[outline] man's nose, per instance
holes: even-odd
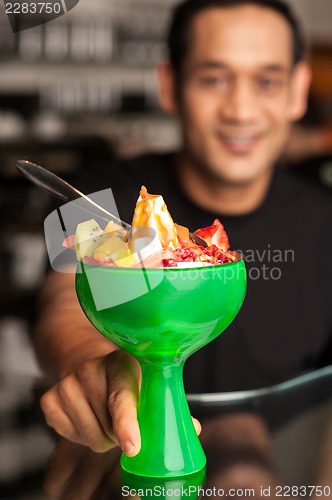
[[[250,123],[256,120],[258,108],[255,93],[248,81],[236,81],[232,86],[227,95],[227,97],[220,108],[220,113],[222,117],[228,121],[235,122]]]

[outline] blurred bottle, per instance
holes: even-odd
[[[114,31],[113,26],[110,19],[104,20],[96,20],[94,26],[94,51],[93,58],[96,63],[108,63],[112,60],[114,53]]]
[[[57,21],[50,22],[45,25],[45,39],[44,44],[45,58],[51,63],[58,63],[63,61],[66,59],[68,52],[68,25],[64,22]]]
[[[37,62],[41,59],[43,50],[43,30],[44,26],[37,26],[37,27],[20,32],[19,37],[19,56],[21,60],[29,63],[33,62]]]
[[[81,18],[83,19],[74,19],[71,26],[70,49],[70,53],[72,61],[79,64],[86,63],[91,60],[94,52],[94,28],[93,23],[88,20]]]

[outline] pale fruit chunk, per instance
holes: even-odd
[[[126,241],[127,239],[127,231],[120,225],[112,221],[110,221],[105,228],[105,233],[113,234],[120,237],[121,238]]]
[[[82,260],[86,256],[92,256],[95,250],[99,245],[103,243],[104,239],[108,237],[96,221],[94,219],[80,223],[77,227],[74,239],[74,243],[77,259]]]
[[[126,242],[124,242],[122,238],[116,235],[112,235],[101,245],[95,250],[93,257],[97,260],[103,262],[115,262],[118,266],[123,267],[131,267],[137,263],[135,255],[131,254],[129,250]]]

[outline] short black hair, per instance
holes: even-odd
[[[169,59],[178,77],[180,76],[182,65],[188,50],[190,25],[194,17],[202,11],[212,7],[217,7],[221,8],[234,7],[251,4],[272,9],[280,14],[286,19],[290,26],[292,32],[293,50],[293,64],[295,65],[305,57],[305,44],[302,30],[291,8],[281,0],[186,0],[175,7],[169,29],[167,40],[169,55]]]

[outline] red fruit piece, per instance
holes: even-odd
[[[111,261],[110,262],[98,260],[91,256],[85,256],[83,260],[86,263],[92,265],[98,265],[108,267],[118,267],[115,262]]]
[[[63,240],[62,246],[63,246],[72,250],[75,250],[74,239],[74,235],[72,235]]]
[[[244,257],[242,253],[229,250],[227,251],[227,255],[232,262],[240,260]]]
[[[173,259],[163,259],[162,262],[163,267],[176,267],[177,265],[175,260]]]
[[[201,254],[200,247],[191,247],[187,246],[189,247],[183,247],[175,249],[174,252],[175,260],[179,262],[194,262],[199,255],[199,251]]]
[[[231,262],[231,260],[227,254],[227,252],[224,252],[215,245],[214,244],[207,247],[203,249],[204,254],[209,256],[213,258],[218,263],[224,263]]]
[[[218,219],[216,219],[211,226],[199,229],[193,232],[205,240],[208,245],[215,245],[219,248],[223,250],[227,251],[229,247],[229,243],[227,235],[225,230],[223,226]]]
[[[93,265],[100,265],[100,261],[96,260],[94,257],[90,256],[84,256],[83,261],[85,263]]]

